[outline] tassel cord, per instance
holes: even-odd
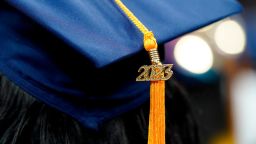
[[[160,80],[158,81],[151,81],[150,84],[150,110],[149,119],[148,138],[148,144],[165,144],[165,91],[165,81]],[[160,59],[157,52],[157,48],[158,46],[155,38],[152,32],[147,29],[137,18],[121,1],[122,0],[115,0],[115,2],[128,18],[141,32],[144,36],[144,46],[145,50],[149,52],[152,64],[155,65],[162,65],[160,61]]]

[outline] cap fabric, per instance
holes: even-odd
[[[148,58],[143,48],[143,36],[115,4],[112,0],[67,0],[63,1],[43,0],[32,1],[22,0],[9,0],[0,4],[0,72],[4,74],[15,83],[29,93],[41,101],[73,117],[82,123],[85,127],[95,129],[104,121],[124,112],[128,111],[137,107],[149,99],[149,83],[145,82],[135,82],[137,74],[137,69],[142,65],[147,63]],[[160,44],[171,40],[179,36],[241,11],[241,6],[234,0],[216,0],[212,1],[200,0],[163,0],[159,1],[151,0],[137,1],[123,0],[124,3],[149,29],[153,31],[157,40]]]

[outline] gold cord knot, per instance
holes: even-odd
[[[144,35],[144,47],[146,51],[151,51],[152,49],[156,49],[158,46],[155,38],[153,32],[150,31],[145,34]]]

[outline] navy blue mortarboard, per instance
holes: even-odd
[[[86,127],[95,129],[105,120],[117,115],[135,108],[139,106],[149,98],[149,83],[137,83],[135,80],[139,66],[146,63],[147,59],[144,53],[142,35],[137,29],[111,0],[67,0],[63,1],[41,0],[34,1],[20,0],[10,0],[0,3],[0,71],[19,86],[39,100],[73,117],[78,120]],[[123,0],[127,7],[149,28],[153,31],[159,43],[163,43],[171,40],[181,35],[192,31],[238,12],[242,9],[235,0],[216,0],[212,1],[198,0],[164,0],[156,1],[152,0],[138,1]]]

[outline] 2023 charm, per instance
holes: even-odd
[[[173,71],[171,69],[173,66],[173,64],[154,65],[154,64],[152,65],[144,65],[140,67],[138,71],[140,74],[136,79],[136,81],[154,81],[163,80],[167,80],[172,77]]]

